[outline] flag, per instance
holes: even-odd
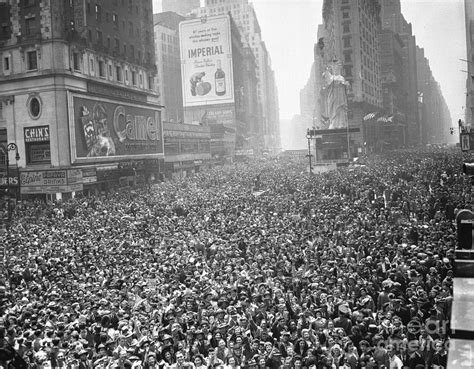
[[[379,122],[385,122],[387,121],[386,118],[387,120],[386,116],[381,116],[376,120]]]
[[[393,122],[393,120],[394,116],[392,114],[391,116],[387,118],[387,122]]]
[[[368,114],[364,116],[363,120],[365,121],[370,120],[375,118],[377,114],[376,112],[371,112],[373,113],[368,113]]]

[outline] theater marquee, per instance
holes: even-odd
[[[72,108],[70,112],[70,119],[71,125],[70,134],[72,162],[101,162],[133,157],[138,158],[154,158],[163,156],[163,136],[160,110],[152,107],[100,98],[90,98],[75,94],[70,94],[70,100]]]

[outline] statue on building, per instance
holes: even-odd
[[[348,111],[347,96],[347,90],[350,85],[341,74],[341,64],[335,59],[327,65],[322,77],[322,110],[323,110],[322,114],[329,122],[329,129],[334,129],[347,128],[348,122],[347,109]]]

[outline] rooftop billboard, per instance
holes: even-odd
[[[183,102],[184,107],[190,107],[214,104],[228,104],[234,102],[232,58],[232,45],[230,29],[230,20],[228,15],[199,18],[181,22],[179,26],[182,78]]]

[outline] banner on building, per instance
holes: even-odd
[[[183,104],[186,107],[214,104],[233,103],[234,99],[232,57],[232,44],[230,28],[230,19],[228,15],[207,17],[180,22],[179,28],[182,76]]]
[[[97,98],[91,99],[75,94],[70,94],[70,98],[72,109],[70,110],[71,158],[73,162],[97,162],[115,160],[132,157],[139,158],[163,156],[163,134],[160,110],[132,103],[125,103],[107,99]]]

